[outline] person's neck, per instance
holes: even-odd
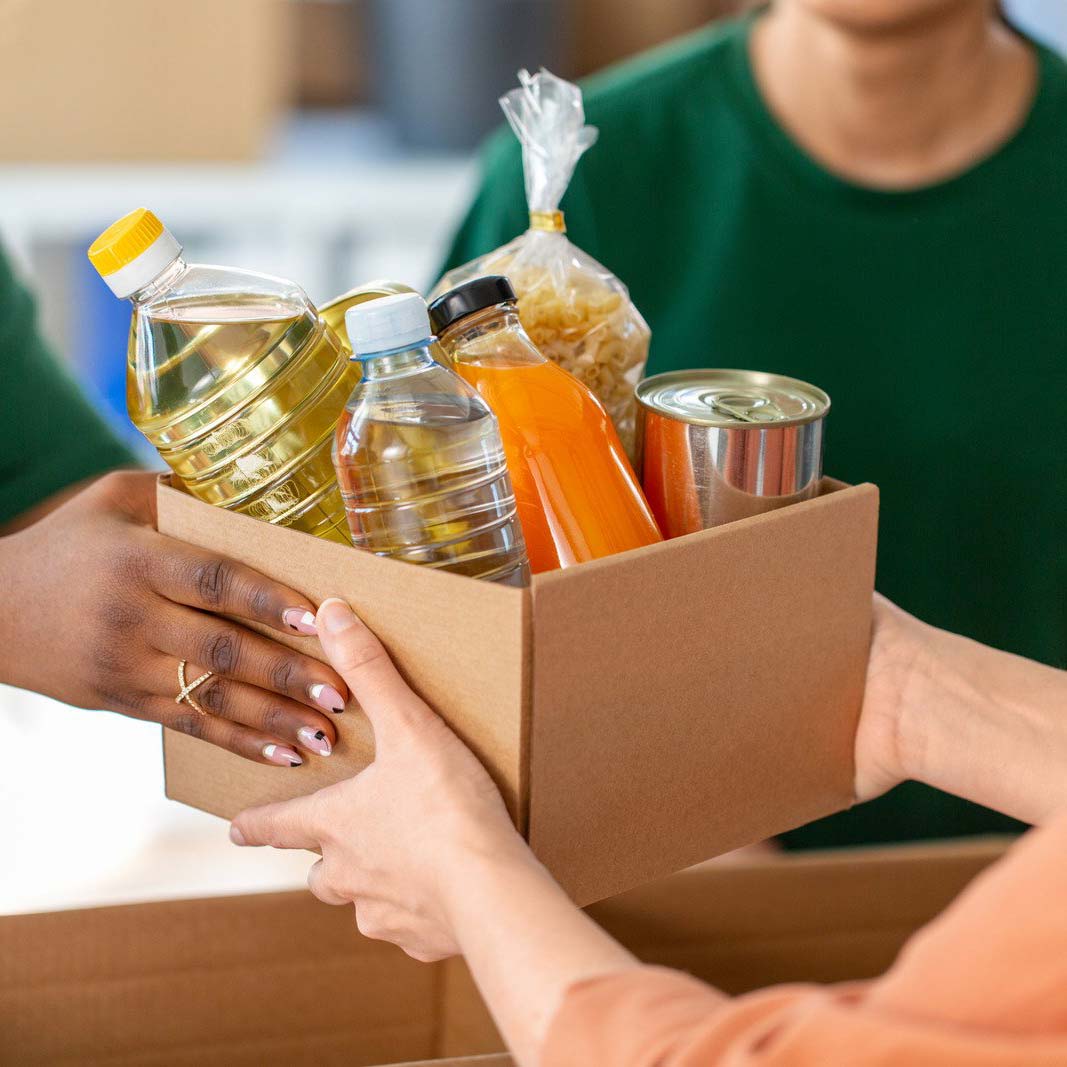
[[[754,74],[769,108],[787,132],[816,160],[841,177],[876,188],[905,189],[931,184],[964,171],[1007,141],[1023,122],[1033,98],[1037,63],[1031,49],[995,16],[987,4],[966,0],[924,20],[876,30],[831,21],[790,0],[785,0],[756,21],[750,45]]]

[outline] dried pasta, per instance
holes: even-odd
[[[651,332],[620,279],[567,240],[558,205],[579,157],[595,140],[595,129],[585,126],[580,89],[544,71],[533,76],[520,72],[521,88],[506,95],[501,104],[522,144],[531,229],[510,243],[447,274],[434,289],[434,297],[476,276],[506,274],[517,293],[520,318],[530,338],[543,354],[579,378],[604,404],[628,453],[633,457],[635,422],[634,389],[645,370]]]

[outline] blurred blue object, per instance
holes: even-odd
[[[1062,0],[1006,0],[1004,7],[1005,13],[1011,22],[1038,40],[1062,54],[1067,54],[1067,4]]]
[[[94,238],[94,234],[82,242],[78,242],[72,252],[71,287],[73,307],[77,309],[77,321],[71,332],[69,351],[71,367],[92,400],[118,436],[150,466],[160,466],[159,456],[129,420],[126,404],[126,354],[131,312],[130,302],[117,299],[89,262],[83,251]]]

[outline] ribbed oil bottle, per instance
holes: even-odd
[[[331,459],[334,429],[359,372],[350,368],[347,350],[297,284],[241,269],[187,264],[177,241],[152,213],[140,208],[109,227],[91,246],[88,257],[115,294],[133,301],[133,315],[128,353],[127,400],[130,419],[160,453],[182,487],[201,500],[259,519],[348,544],[348,529]],[[364,298],[359,291],[337,301],[335,305]]]

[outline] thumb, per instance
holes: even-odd
[[[436,715],[402,678],[380,641],[342,599],[328,598],[319,607],[316,623],[320,641],[328,658],[348,685],[350,692],[370,720],[378,741],[396,724],[416,725]]]
[[[318,850],[322,837],[317,821],[318,808],[316,794],[245,810],[231,822],[230,839],[235,844],[243,846],[257,846],[268,845],[276,848]]]

